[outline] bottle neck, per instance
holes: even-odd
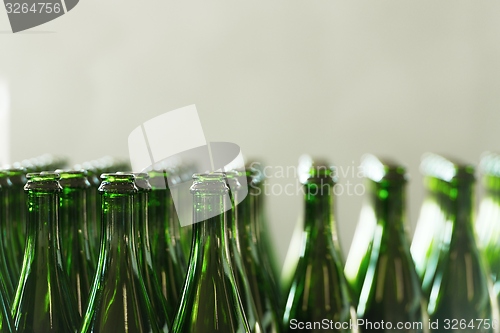
[[[318,180],[318,182],[309,182],[304,185],[305,195],[305,212],[304,231],[310,233],[313,231],[318,231],[318,234],[333,235],[335,240],[337,238],[334,214],[334,207],[333,182]]]
[[[142,228],[143,226],[147,226],[147,222],[149,218],[148,204],[150,192],[149,190],[140,190],[136,193],[134,213],[136,214],[136,218],[138,223],[138,227]]]
[[[235,207],[235,227],[237,231],[238,238],[241,240],[245,240],[253,244],[257,243],[258,228],[256,216],[256,200],[258,200],[256,191],[249,187],[247,196]]]
[[[215,241],[210,246],[210,248],[218,251],[225,249],[226,244],[225,229],[226,226],[225,219],[226,214],[224,213],[225,198],[224,194],[194,194],[194,206],[193,213],[194,221],[201,221],[193,225],[193,239],[194,245],[202,249],[213,239],[219,241]]]
[[[472,224],[473,204],[473,182],[465,182],[451,189],[448,198],[449,209],[448,216],[454,227],[454,232],[466,233],[472,236],[473,228]]]
[[[61,204],[60,215],[61,223],[67,224],[65,227],[71,228],[77,231],[85,226],[86,229],[87,215],[87,194],[86,189],[82,188],[63,188],[60,196],[61,198]],[[73,228],[74,225],[77,228]]]
[[[103,251],[108,255],[112,255],[116,253],[120,254],[126,249],[130,250],[131,245],[133,251],[135,242],[135,237],[132,224],[134,211],[133,206],[134,197],[135,193],[112,193],[102,192],[102,225],[103,243],[101,247],[101,256],[103,255]],[[135,255],[131,257],[134,259]]]
[[[28,191],[28,207],[27,230],[27,236],[30,240],[27,242],[27,246],[34,245],[35,247],[47,245],[54,250],[58,251],[60,250],[58,235],[58,218],[59,192]]]
[[[393,233],[404,236],[405,232],[405,196],[405,182],[395,182],[391,184],[386,184],[371,182],[370,196],[374,210],[378,228],[386,229]]]

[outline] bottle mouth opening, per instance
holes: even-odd
[[[211,173],[197,173],[193,174],[192,178],[196,181],[222,181],[226,178],[226,174],[222,172],[213,172]]]
[[[132,182],[135,180],[135,176],[133,174],[129,173],[103,173],[100,178],[105,182],[111,183],[118,182],[122,183],[123,182]]]
[[[48,181],[52,180],[56,181],[60,179],[60,174],[55,172],[51,172],[45,171],[44,172],[34,173],[27,173],[26,178],[31,182]]]
[[[87,174],[87,171],[82,169],[83,170],[67,170],[58,169],[58,170],[54,171],[60,175],[60,179],[71,179],[86,178]]]

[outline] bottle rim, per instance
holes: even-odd
[[[87,171],[83,169],[77,170],[72,170],[56,169],[58,170],[54,171],[60,175],[60,179],[66,179],[83,178],[87,176]]]
[[[44,171],[40,172],[28,173],[26,176],[29,182],[37,182],[54,180],[56,181],[60,179],[60,174],[56,172],[52,171]]]
[[[117,182],[132,182],[135,180],[135,176],[131,173],[126,173],[122,172],[124,173],[103,173],[100,177],[103,181],[104,182],[112,183]]]
[[[193,183],[190,188],[190,192],[195,195],[198,194],[226,194],[229,190],[227,183],[227,178],[225,172],[213,172],[211,173],[196,173],[192,176],[193,178]]]

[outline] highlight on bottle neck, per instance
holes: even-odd
[[[122,194],[131,193],[136,193],[138,190],[135,184],[135,178],[133,174],[129,173],[106,173],[101,175],[102,182],[98,189],[100,193],[124,193]]]
[[[371,154],[365,154],[362,158],[361,165],[364,175],[367,179],[373,182],[384,186],[401,185],[407,182],[407,175],[405,167],[392,160],[385,158],[380,158]]]
[[[500,154],[492,152],[485,152],[481,157],[481,161],[479,167],[481,172],[483,176],[483,183],[487,191],[500,192]]]
[[[12,186],[12,183],[8,175],[4,170],[0,170],[0,188],[3,187],[8,187]]]
[[[64,188],[89,188],[91,185],[88,180],[87,175],[87,170],[59,170],[61,169],[55,171],[60,175],[59,184]]]
[[[138,192],[147,192],[151,191],[151,186],[149,182],[150,177],[148,173],[140,172],[136,173],[116,172],[116,175],[132,175],[133,177],[134,183],[137,188]]]
[[[431,153],[428,153],[423,155],[420,168],[422,173],[426,176],[434,178],[457,185],[463,183],[472,182],[476,179],[474,175],[475,171],[474,166],[459,160]]]
[[[334,166],[329,163],[325,160],[312,157],[308,155],[304,155],[299,158],[298,172],[299,180],[302,184],[323,183],[328,183],[335,184],[337,180],[336,170]]]
[[[264,169],[261,162],[255,161],[251,161],[245,165],[245,170],[244,172],[247,178],[247,183],[248,185],[252,185],[252,187],[258,187],[260,186],[264,183],[265,179],[265,174]]]
[[[436,154],[428,153],[423,156],[421,166],[421,171],[424,176],[425,187],[432,193],[439,196],[443,195],[453,200],[457,198],[458,193],[464,193],[466,197],[472,190],[475,180],[475,170],[474,166],[452,158],[446,158]]]

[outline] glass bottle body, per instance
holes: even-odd
[[[194,199],[193,217],[195,221],[202,221],[193,225],[193,240],[187,275],[183,290],[180,306],[174,321],[173,328],[173,333],[194,333],[219,332],[223,333],[244,332],[251,332],[243,308],[237,288],[233,269],[229,254],[229,244],[227,240],[227,225],[225,220],[224,205],[230,204],[227,194],[228,189],[223,174],[210,174],[208,175],[198,175],[191,189]]]
[[[344,275],[342,261],[336,249],[334,240],[336,231],[334,221],[333,198],[333,189],[334,183],[329,174],[325,176],[313,174],[304,184],[305,194],[305,215],[302,248],[296,271],[293,278],[284,313],[283,322],[284,332],[294,332],[297,328],[297,323],[308,323],[328,321],[332,323],[341,323],[345,328],[339,329],[332,325],[326,327],[306,326],[300,331],[305,332],[351,332],[350,326],[345,324],[356,320],[356,314],[350,298],[349,289]]]
[[[81,333],[92,332],[127,332],[131,333],[162,332],[157,323],[137,260],[136,235],[133,224],[134,199],[138,189],[134,186],[134,176],[129,174],[108,174],[103,176],[103,181],[99,189],[102,201],[102,231],[100,254],[89,302],[85,314]],[[163,332],[169,331],[164,327]]]
[[[61,247],[64,263],[64,267],[69,280],[69,284],[77,303],[78,311],[81,317],[87,306],[91,283],[95,273],[95,269],[90,250],[90,245],[88,232],[87,213],[87,195],[90,188],[85,172],[79,171],[59,171],[61,178],[59,182],[62,188],[60,199],[60,205]]]
[[[425,326],[429,325],[425,319],[425,306],[420,287],[420,280],[417,275],[411,255],[409,243],[406,232],[405,217],[405,169],[398,165],[380,161],[376,157],[369,155],[364,158],[363,167],[368,176],[367,183],[370,203],[376,223],[373,238],[370,242],[372,246],[369,256],[369,262],[367,267],[363,267],[365,274],[358,304],[358,318],[371,323],[387,323],[382,330],[369,325],[360,326],[360,332],[392,331],[396,327],[398,332],[418,333],[427,331]],[[383,178],[370,178],[375,174],[379,175],[382,170]],[[400,323],[404,323],[403,327],[397,327]]]
[[[148,212],[149,216],[148,225],[151,250],[151,258],[153,266],[156,270],[162,293],[166,301],[167,311],[169,318],[173,318],[176,314],[180,299],[184,282],[187,266],[180,240],[180,224],[177,218],[175,208],[167,182],[167,173],[156,171],[149,172],[152,190],[149,194]]]
[[[80,323],[80,319],[73,294],[70,290],[66,274],[63,267],[59,231],[59,197],[61,188],[58,182],[59,175],[52,173],[42,173],[40,174],[28,174],[28,182],[25,187],[28,194],[27,235],[26,247],[21,276],[12,308],[13,317],[18,332],[41,332],[46,333],[55,332],[77,332]]]

